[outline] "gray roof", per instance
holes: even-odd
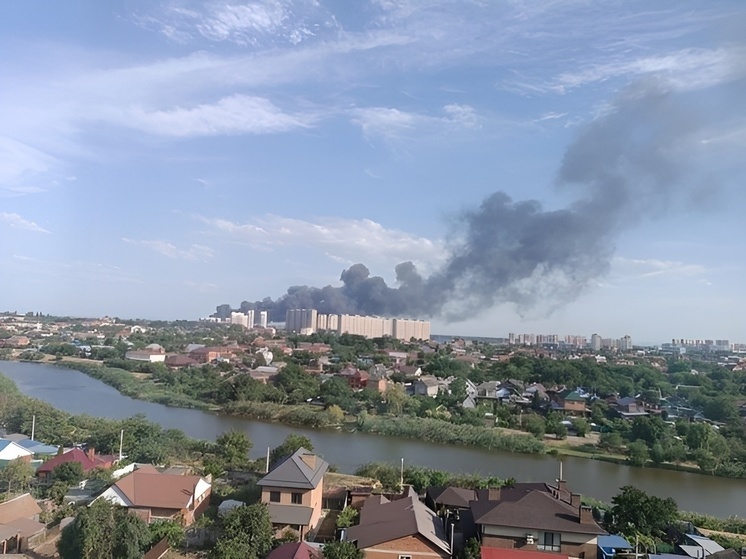
[[[277,524],[295,526],[308,526],[313,513],[313,508],[299,505],[291,505],[271,503],[267,505],[270,517],[273,524]]]
[[[0,524],[0,543],[4,541],[8,540],[16,536],[20,531],[20,530],[11,526]]]
[[[722,551],[725,549],[716,542],[709,538],[704,536],[700,536],[695,534],[687,534],[686,537],[693,541],[693,543],[702,548],[706,551],[707,555]]]
[[[347,531],[347,540],[356,542],[358,549],[365,549],[383,543],[404,537],[419,534],[438,549],[450,554],[450,547],[440,518],[422,503],[416,496],[411,495],[405,498],[389,502],[371,497],[365,501],[360,513],[360,523],[356,526],[350,527]]]
[[[318,486],[328,468],[328,463],[311,452],[301,447],[294,453],[279,464],[262,479],[257,484],[261,486],[266,486],[290,488],[312,489]],[[307,462],[316,462],[313,468]]]

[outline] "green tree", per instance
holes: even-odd
[[[12,489],[16,489],[22,492],[29,484],[34,477],[35,469],[30,463],[21,458],[17,458],[8,462],[4,469],[0,471],[0,479],[6,481],[8,492]]]
[[[293,434],[289,434],[285,439],[282,444],[274,448],[270,453],[270,461],[271,467],[273,467],[286,458],[290,456],[300,448],[304,448],[309,451],[313,451],[314,447],[309,438],[303,435]]]
[[[365,555],[363,550],[358,549],[354,543],[347,541],[334,541],[324,545],[323,552],[324,559],[364,559]]]
[[[408,397],[402,385],[394,384],[389,386],[384,396],[388,412],[396,416],[401,415]]]
[[[458,559],[481,559],[480,541],[475,537],[468,539],[463,548],[458,555]]]
[[[154,544],[164,538],[168,538],[169,544],[173,547],[180,546],[184,539],[184,528],[178,523],[174,521],[167,520],[150,523],[149,527],[151,536],[151,540]]]
[[[354,507],[348,506],[338,514],[336,521],[337,528],[347,528],[353,525],[357,524],[358,512]]]
[[[573,427],[578,437],[585,437],[590,430],[590,426],[587,420],[583,418],[579,418],[574,420]]]
[[[618,533],[632,537],[637,533],[647,536],[658,537],[662,536],[667,528],[677,521],[678,510],[676,502],[672,498],[663,499],[653,496],[649,496],[642,491],[632,486],[623,486],[619,494],[612,498],[612,507],[610,511],[611,520],[607,528],[612,533]]]
[[[221,534],[218,538],[210,556],[213,559],[262,559],[272,549],[274,532],[267,507],[263,502],[236,508],[223,518]]]
[[[624,446],[624,442],[620,434],[616,432],[606,432],[601,434],[598,445],[602,448],[611,452],[617,452]]]
[[[542,439],[546,430],[546,422],[542,416],[532,413],[533,414],[528,414],[522,417],[521,422],[524,429],[539,439]]]
[[[113,505],[105,499],[97,499],[90,507],[80,507],[73,522],[63,529],[58,544],[58,550],[62,559],[98,559],[115,557],[119,559],[141,559],[151,540],[147,525],[138,517],[129,513],[126,509]]]
[[[223,433],[216,439],[215,446],[218,456],[225,470],[235,470],[245,468],[248,463],[248,454],[253,445],[248,437],[245,433],[231,430]]]
[[[640,440],[627,444],[627,456],[630,463],[636,466],[644,466],[649,457],[649,453],[648,448],[644,441]]]
[[[68,484],[78,483],[84,479],[84,472],[82,464],[78,462],[71,462],[73,461],[60,464],[52,470],[52,478],[56,481]]]

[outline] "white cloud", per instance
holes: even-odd
[[[403,111],[395,108],[377,107],[360,108],[349,111],[351,121],[360,127],[367,137],[382,137],[388,139],[417,136],[430,136],[440,133],[450,133],[455,131],[479,128],[480,124],[478,116],[474,108],[468,105],[450,104],[443,107],[444,116],[434,116],[426,114]]]
[[[171,259],[178,259],[194,261],[197,260],[207,260],[213,256],[214,252],[211,248],[203,245],[193,244],[186,248],[180,248],[170,242],[162,240],[134,240],[127,238],[121,238],[125,243],[145,247]]]
[[[264,43],[286,42],[296,44],[317,34],[320,30],[337,28],[335,18],[316,0],[257,0],[240,2],[230,1],[198,1],[180,0],[150,7],[149,12],[136,18],[139,24],[147,28],[157,30],[172,40],[183,43],[201,38],[217,42],[229,42],[241,45],[256,45]]]
[[[379,223],[368,219],[353,219],[330,217],[309,221],[274,215],[267,215],[245,223],[237,223],[224,219],[196,216],[199,220],[212,226],[216,231],[227,234],[231,239],[245,243],[259,250],[278,250],[289,247],[302,247],[316,249],[329,258],[341,263],[357,262],[392,265],[411,259],[424,271],[432,268],[445,257],[442,242],[416,236],[400,230],[386,228]]]
[[[292,129],[310,126],[314,118],[307,116],[297,116],[286,114],[271,102],[264,98],[241,95],[234,95],[223,99],[213,104],[201,104],[192,108],[179,107],[169,110],[149,111],[135,108],[120,124],[133,127],[150,133],[175,137],[209,136],[228,134],[258,134],[284,132]]]
[[[689,264],[677,261],[654,259],[633,259],[617,256],[612,261],[611,281],[625,281],[665,276],[668,277],[688,277],[701,276],[709,271],[703,266],[698,264]]]
[[[43,228],[36,223],[25,219],[16,213],[0,212],[0,220],[12,228],[21,230],[42,233],[49,233],[51,232]]]

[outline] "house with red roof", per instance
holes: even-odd
[[[86,473],[96,468],[110,469],[118,460],[118,456],[114,455],[104,455],[96,454],[94,448],[89,448],[85,451],[79,448],[74,448],[45,462],[37,469],[36,474],[40,481],[47,481],[51,480],[53,469],[62,464],[70,462],[77,462],[81,464],[83,468],[83,472]]]

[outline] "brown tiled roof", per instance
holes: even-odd
[[[6,524],[15,529],[23,538],[28,538],[45,530],[46,525],[30,518],[20,518]]]
[[[35,499],[29,494],[25,494],[0,504],[0,524],[8,524],[16,520],[24,518],[32,518],[42,512]]]
[[[387,542],[411,535],[420,535],[436,548],[450,554],[450,547],[440,518],[423,504],[416,495],[393,501],[389,501],[383,496],[371,496],[365,502],[361,510],[359,525],[351,527],[347,530],[347,539],[356,542],[358,549],[366,549]]]
[[[174,509],[181,509],[186,507],[193,495],[196,485],[202,478],[198,476],[186,476],[155,473],[146,469],[138,469],[117,481],[115,485],[135,507],[144,507]]]
[[[490,501],[486,500],[474,501],[470,503],[475,522],[479,524],[559,532],[590,534],[605,534],[606,532],[595,523],[584,524],[580,522],[578,509],[554,497],[550,493],[539,490],[533,490],[517,500],[506,500],[503,495],[499,501]]]
[[[292,542],[281,545],[272,551],[267,555],[266,559],[318,559],[321,555],[319,551],[313,548],[305,542]]]

